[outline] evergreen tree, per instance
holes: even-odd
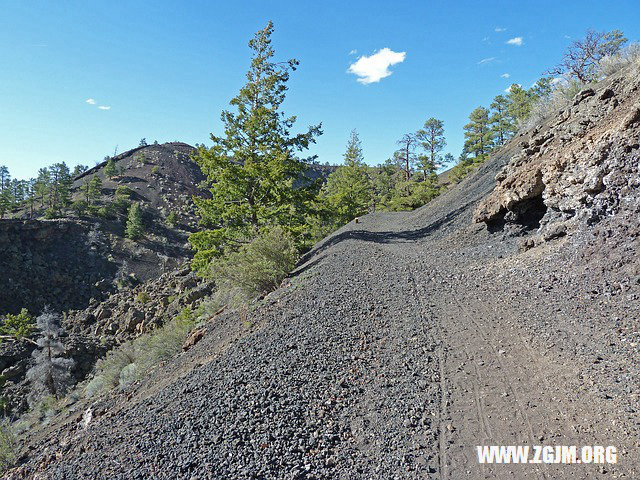
[[[510,116],[514,118],[517,123],[520,124],[528,118],[530,114],[532,103],[530,93],[517,84],[513,84],[509,89],[508,96],[509,103],[508,112]]]
[[[35,181],[34,188],[34,193],[36,197],[40,200],[40,206],[44,207],[48,197],[51,183],[51,176],[50,172],[48,168],[42,168],[38,170],[38,175]]]
[[[74,178],[84,173],[88,170],[88,166],[82,165],[81,166],[80,164],[75,166],[73,171],[72,173],[72,177],[74,177]]]
[[[322,196],[327,203],[328,208],[335,219],[337,226],[342,225],[361,215],[366,214],[372,203],[373,187],[368,174],[368,167],[364,164],[361,145],[357,132],[353,129],[344,156],[344,164],[328,176],[327,182],[323,189]]]
[[[144,229],[142,215],[142,211],[139,203],[134,203],[130,207],[126,224],[126,228],[125,235],[129,238],[133,240],[137,240],[141,238],[144,234]]]
[[[476,162],[480,162],[484,161],[491,150],[493,143],[494,133],[490,127],[489,118],[489,112],[486,108],[478,107],[469,116],[470,122],[464,126],[465,146],[466,150],[474,153]]]
[[[293,136],[289,133],[297,118],[284,116],[280,107],[285,98],[290,73],[299,64],[296,60],[276,64],[273,59],[275,53],[271,45],[273,26],[270,21],[266,28],[257,32],[249,44],[253,54],[247,77],[248,82],[230,102],[236,111],[223,111],[221,118],[224,125],[225,137],[211,135],[212,149],[199,148],[195,159],[208,179],[211,198],[195,198],[203,230],[190,236],[190,240],[196,251],[194,266],[203,272],[212,258],[221,254],[226,247],[236,248],[258,234],[261,229],[279,226],[294,234],[299,244],[303,239],[302,235],[306,218],[318,188],[312,181],[299,181],[306,169],[306,163],[296,157],[296,152],[305,151],[321,132],[320,125],[310,127],[307,132]]]
[[[115,161],[114,162],[113,158],[109,158],[105,166],[104,171],[105,175],[109,178],[113,178],[118,175],[118,172]]]
[[[9,188],[0,191],[0,218],[4,218],[7,212],[11,211],[12,205],[11,192]]]
[[[49,204],[48,217],[54,217],[59,216],[63,209],[67,208],[70,203],[71,197],[71,192],[72,178],[68,166],[64,162],[57,163],[49,167],[50,182],[49,191]]]
[[[86,200],[88,204],[94,204],[101,197],[102,193],[102,181],[96,174],[89,181],[85,183]]]
[[[26,378],[30,381],[32,388],[28,403],[32,406],[43,396],[50,395],[57,399],[64,395],[72,383],[71,370],[75,363],[72,359],[63,357],[65,349],[61,340],[63,331],[60,325],[60,319],[59,315],[46,310],[36,320],[36,325],[40,332],[40,337],[37,341],[38,348],[32,353],[36,364],[27,371]]]
[[[11,178],[8,168],[5,166],[0,166],[0,192],[5,190],[9,186]]]
[[[148,145],[146,139],[147,138],[142,138],[139,143],[139,147],[147,146]]]
[[[428,177],[433,174],[439,166],[440,160],[440,153],[446,145],[446,141],[444,135],[444,129],[442,121],[432,117],[427,120],[422,128],[416,134],[417,139],[427,154],[419,156],[419,163],[424,175],[424,180],[427,181]]]
[[[400,147],[394,154],[394,159],[398,165],[404,172],[406,181],[410,181],[413,168],[414,163],[415,165],[417,159],[416,150],[418,143],[416,136],[413,134],[405,134],[397,143]]]
[[[515,122],[510,113],[509,107],[510,105],[509,99],[503,95],[497,95],[494,99],[490,106],[491,110],[490,122],[495,136],[496,145],[501,146],[509,139],[512,137],[516,130]]]

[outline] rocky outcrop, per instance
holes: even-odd
[[[187,265],[174,271],[161,275],[158,279],[133,288],[128,288],[112,295],[102,303],[94,302],[87,308],[81,311],[69,313],[65,319],[65,325],[70,332],[114,339],[119,342],[151,331],[178,315],[185,308],[194,309],[213,292],[213,284],[196,276]]]
[[[513,139],[519,145],[519,151],[496,177],[496,188],[476,209],[474,216],[475,222],[486,222],[489,226],[513,223],[529,224],[539,228],[542,239],[548,240],[569,234],[580,226],[594,223],[623,209],[638,211],[640,178],[638,167],[640,159],[640,71],[636,66],[631,66],[612,77],[579,92],[569,104],[541,124]]]
[[[105,245],[91,223],[78,221],[1,220],[0,228],[0,313],[14,313],[25,307],[32,312],[39,312],[47,305],[54,309],[79,308],[86,306],[91,298],[100,298],[110,290],[110,282],[104,283],[104,279],[113,279],[118,266],[107,258]]]

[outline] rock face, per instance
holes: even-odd
[[[638,168],[640,157],[640,71],[634,65],[594,86],[578,93],[573,101],[542,124],[511,141],[518,143],[519,150],[497,176],[495,189],[477,208],[474,215],[475,221],[495,225],[514,223],[527,223],[540,228],[539,232],[545,241],[570,233],[583,225],[591,224],[622,210],[638,211],[640,199],[639,191],[640,179]]]
[[[40,312],[46,304],[55,309],[80,308],[86,305],[91,298],[99,298],[105,293],[106,285],[99,283],[104,279],[113,278],[118,266],[106,258],[105,245],[98,240],[91,223],[70,221],[2,220],[0,226],[0,313],[15,313],[25,306],[32,312]]]

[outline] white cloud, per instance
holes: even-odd
[[[523,44],[523,38],[521,37],[515,37],[510,39],[506,42],[508,45],[520,46]]]
[[[506,79],[510,78],[510,74],[508,73],[503,73],[501,76],[501,77]]]
[[[357,81],[363,84],[375,83],[393,74],[389,69],[390,66],[403,62],[406,57],[406,52],[395,52],[386,47],[369,56],[363,55],[354,63],[349,66],[348,73],[352,73],[359,77]]]
[[[352,49],[349,53],[349,55],[353,55],[357,54],[357,49]]]
[[[104,106],[100,105],[102,106],[98,106],[98,109],[103,110],[110,110],[111,108],[111,106]]]
[[[96,104],[96,102],[93,98],[89,98],[85,101],[87,104],[94,105]]]
[[[488,57],[490,58],[485,58],[479,61],[478,64],[479,65],[487,64],[492,62],[496,60],[496,57]]]
[[[505,31],[508,29],[501,27],[496,27],[495,29],[495,33],[496,32],[500,33]]]

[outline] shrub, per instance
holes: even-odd
[[[131,205],[130,200],[129,202],[128,197],[116,195],[113,201],[112,205],[113,209],[119,213],[123,214],[127,213]]]
[[[167,215],[165,222],[166,220],[167,225],[174,227],[176,227],[179,221],[178,215],[177,215],[175,211],[171,211],[168,216]]]
[[[212,262],[209,273],[217,284],[219,297],[222,301],[233,304],[239,304],[260,296],[276,289],[289,272],[293,269],[298,258],[298,253],[294,245],[294,241],[291,235],[278,227],[264,231],[249,243],[243,246],[238,250]]]
[[[19,314],[7,314],[2,320],[0,324],[0,335],[11,336],[19,339],[30,335],[34,328],[35,321],[26,308],[22,308]]]
[[[160,175],[160,167],[156,165],[157,166],[152,167],[151,172],[152,175],[156,176]]]
[[[77,200],[72,204],[72,208],[77,215],[83,215],[87,212],[89,204],[85,201],[87,200]]]
[[[11,426],[8,421],[4,420],[0,425],[0,472],[3,472],[14,466],[17,458],[17,444]]]
[[[116,213],[113,204],[109,204],[104,206],[97,209],[96,214],[99,217],[106,220],[112,220],[116,218]]]
[[[148,303],[152,300],[150,295],[146,292],[142,291],[137,295],[136,299],[138,303],[140,303],[144,304]]]
[[[176,318],[162,327],[124,344],[108,353],[106,357],[98,361],[95,375],[84,390],[85,396],[90,397],[98,393],[127,385],[142,378],[161,362],[170,358],[180,351],[185,339],[196,323],[196,314],[187,308],[180,313]]]
[[[122,185],[121,185],[116,188],[115,195],[118,197],[130,198],[133,192],[129,187]]]

